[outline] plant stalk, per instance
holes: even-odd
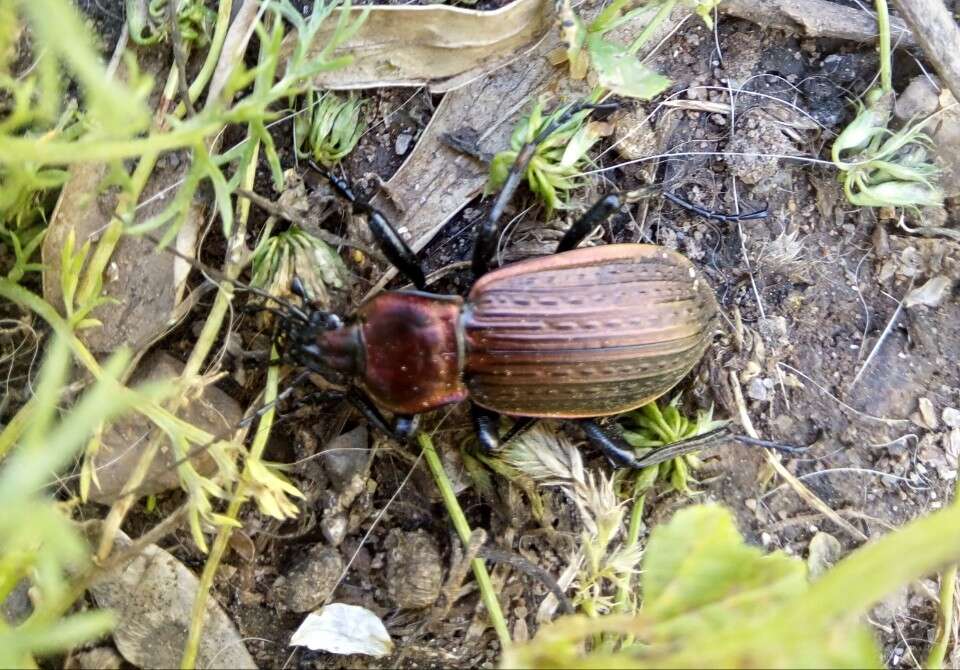
[[[468,543],[472,532],[457,499],[455,492],[429,435],[421,432],[417,434],[417,439],[429,468],[437,485],[452,523],[465,547]],[[510,645],[511,640],[501,608],[485,565],[483,559],[475,558],[471,564],[485,606],[503,649]]]
[[[881,87],[884,93],[893,92],[892,75],[892,54],[889,10],[887,0],[875,0],[879,38],[879,54]]]

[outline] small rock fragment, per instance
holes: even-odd
[[[334,588],[343,570],[343,561],[337,550],[318,543],[312,547],[307,555],[298,561],[286,575],[279,578],[274,584],[275,595],[286,608],[295,612],[309,612],[319,607]]]
[[[440,595],[442,576],[442,570],[440,552],[433,538],[424,531],[405,532],[395,529],[388,535],[387,575],[389,596],[399,608],[418,609],[432,606]]]
[[[945,407],[942,412],[941,418],[948,428],[960,428],[960,410],[950,407]]]
[[[927,76],[919,75],[913,79],[898,97],[894,107],[895,116],[902,121],[908,121],[921,117],[925,117],[935,112],[940,105],[938,88]]]
[[[348,529],[348,520],[346,516],[343,512],[338,512],[324,517],[320,523],[321,531],[327,543],[334,547],[338,547],[342,543],[346,536]]]
[[[937,307],[941,304],[951,288],[952,282],[948,277],[939,275],[932,278],[921,286],[910,291],[904,299],[904,306],[908,308],[920,305],[931,307]]]
[[[154,425],[142,415],[134,414],[111,425],[102,437],[102,445],[96,456],[97,477],[99,488],[95,482],[91,487],[90,499],[103,503],[112,502],[122,490],[147,444]],[[214,435],[225,434],[236,426],[243,417],[242,409],[236,401],[215,386],[206,386],[200,399],[189,401],[178,414],[180,418]],[[175,466],[176,458],[167,440],[162,446],[139,490],[143,495],[179,488],[180,480]],[[132,385],[149,380],[169,379],[177,376],[183,371],[183,363],[167,354],[159,352],[147,357],[138,367],[132,379]],[[200,475],[210,475],[216,471],[216,463],[205,449],[190,460]]]
[[[753,378],[749,383],[747,389],[747,394],[751,399],[762,402],[771,400],[773,385],[772,380],[758,376]]]
[[[823,574],[838,561],[842,554],[842,547],[838,539],[828,533],[820,531],[814,535],[809,544],[807,564],[810,578],[814,580]]]
[[[395,153],[401,156],[406,154],[409,149],[413,139],[412,135],[408,133],[402,133],[397,136],[395,143]]]
[[[12,626],[17,626],[27,619],[33,613],[33,605],[31,601],[29,593],[30,589],[30,583],[28,579],[21,579],[0,603],[0,621]]]
[[[921,397],[918,402],[920,415],[927,428],[934,430],[938,428],[938,421],[933,404],[927,397]]]
[[[361,424],[356,428],[333,439],[323,449],[322,463],[334,487],[341,493],[350,488],[352,480],[357,476],[365,478],[370,464],[372,452],[368,447],[368,432],[365,424]]]

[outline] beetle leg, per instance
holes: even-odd
[[[719,212],[715,212],[694,204],[671,192],[663,191],[664,198],[680,207],[709,220],[714,220],[722,222],[730,222],[756,220],[767,218],[768,214],[768,208],[764,207],[759,210],[738,214],[727,214]]]
[[[497,413],[475,404],[471,404],[471,416],[478,441],[484,454],[488,455],[492,455],[498,452],[501,447],[501,441],[499,435],[500,415]]]
[[[352,389],[344,396],[372,426],[401,443],[406,444],[417,429],[419,421],[417,416],[398,415],[392,427],[387,420],[376,406],[362,393],[356,389]]]
[[[634,469],[645,467],[653,463],[641,464],[634,454],[632,449],[622,437],[614,435],[603,428],[595,421],[591,419],[581,419],[578,423],[590,443],[604,453],[615,467],[626,467]]]
[[[567,230],[557,247],[555,253],[560,253],[574,249],[599,225],[605,221],[621,207],[621,200],[617,194],[608,194],[598,201]]]
[[[354,214],[366,214],[368,226],[377,244],[390,262],[420,290],[426,289],[425,273],[415,254],[399,233],[381,212],[356,196],[347,181],[314,165],[313,167],[327,178],[338,193],[351,204]]]
[[[612,110],[618,107],[618,103],[578,103],[571,106],[552,123],[542,130],[536,138],[522,147],[514,161],[490,212],[481,225],[476,238],[472,260],[472,268],[475,280],[489,270],[491,261],[496,251],[500,217],[519,186],[539,144],[548,138],[552,133],[565,124],[578,113],[585,110]]]

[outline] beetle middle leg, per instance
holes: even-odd
[[[586,110],[610,110],[618,107],[618,103],[578,103],[570,106],[552,123],[542,130],[536,138],[522,147],[512,165],[506,180],[498,195],[490,212],[481,225],[476,237],[472,260],[472,268],[475,279],[489,271],[491,261],[496,252],[497,240],[499,232],[499,221],[508,203],[521,183],[526,169],[533,157],[539,144],[559,128],[566,124],[577,114]]]
[[[621,207],[621,198],[615,194],[608,194],[599,200],[568,229],[556,248],[555,253],[560,253],[574,249],[599,225],[605,221]]]
[[[510,441],[533,426],[538,419],[534,417],[520,417],[515,419],[513,424],[503,436],[499,436],[500,414],[475,404],[471,404],[471,415],[476,435],[482,450],[486,455],[494,455],[504,448]]]
[[[392,426],[377,407],[360,391],[355,388],[347,392],[345,398],[370,424],[385,434],[393,438],[402,444],[407,443],[417,430],[419,423],[419,417],[415,415],[410,416],[398,414]]]

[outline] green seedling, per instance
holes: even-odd
[[[670,80],[642,63],[637,54],[674,10],[680,0],[658,0],[636,3],[631,0],[615,0],[609,4],[588,25],[577,15],[570,0],[564,0],[560,6],[562,39],[566,47],[550,55],[555,63],[567,61],[572,79],[583,79],[591,70],[595,75],[599,87],[622,96],[643,100],[649,100],[665,90],[671,84]],[[712,28],[712,13],[719,0],[683,0],[683,4],[699,15],[708,26]],[[629,45],[608,40],[605,35],[626,24],[644,26]],[[632,4],[639,5],[629,9]]]
[[[900,207],[911,209],[940,206],[945,196],[936,183],[938,171],[932,160],[930,138],[923,132],[925,121],[912,120],[896,131],[889,130],[895,97],[892,85],[892,73],[890,25],[886,0],[876,0],[880,45],[880,85],[867,92],[863,102],[857,102],[858,113],[836,138],[831,149],[831,159],[840,172],[840,178],[847,200],[858,207]]]
[[[154,45],[169,38],[168,3],[177,2],[176,14],[181,41],[203,48],[209,43],[212,30],[216,20],[216,13],[208,7],[204,0],[126,0],[126,11],[130,37],[136,43],[142,46]]]
[[[655,400],[634,411],[620,417],[624,439],[637,450],[637,456],[643,456],[658,448],[704,434],[723,426],[726,422],[713,419],[712,409],[699,411],[692,419],[679,412],[679,395],[662,407]],[[667,483],[676,491],[689,495],[694,493],[690,486],[693,472],[702,466],[696,453],[689,453],[645,469],[637,476],[647,489],[657,481]]]
[[[535,152],[527,167],[525,176],[530,189],[546,206],[548,217],[557,209],[569,208],[570,192],[585,183],[585,178],[580,176],[588,161],[588,151],[600,137],[597,124],[586,122],[589,111],[583,111],[574,115],[565,123],[559,126],[536,146]],[[542,103],[538,102],[529,114],[520,121],[511,136],[510,149],[499,153],[492,159],[487,190],[493,192],[505,183],[510,170],[524,146],[533,142],[566,111],[565,106],[545,116]]]
[[[352,92],[345,100],[330,92],[323,93],[317,101],[317,92],[310,88],[305,98],[304,112],[295,117],[294,128],[294,141],[298,157],[309,157],[328,168],[339,162],[353,150],[366,129],[366,124],[361,113],[365,102]]]

